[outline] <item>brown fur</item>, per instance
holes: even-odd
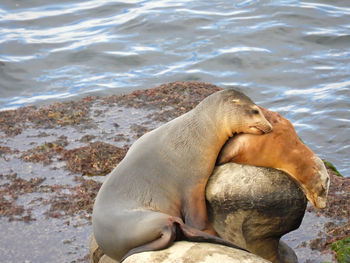
[[[301,141],[295,131],[293,126],[287,119],[275,112],[270,111],[264,108],[260,107],[266,118],[273,126],[273,132],[259,136],[255,136],[250,134],[240,134],[229,139],[221,151],[218,158],[217,163],[220,164],[228,162],[232,162],[279,169],[287,173],[291,176],[299,183],[310,202],[318,208],[325,208],[329,184],[329,177],[323,162]]]

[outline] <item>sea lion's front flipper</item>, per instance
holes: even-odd
[[[221,238],[196,229],[187,225],[183,222],[181,218],[172,216],[167,219],[167,224],[162,229],[158,238],[150,242],[132,249],[125,254],[120,261],[121,262],[133,254],[149,251],[159,250],[164,249],[168,247],[176,240],[187,240],[197,242],[206,242],[219,244],[243,250],[249,252],[245,249],[235,245],[232,243]]]
[[[216,161],[216,165],[220,165],[229,162],[233,162],[235,157],[239,155],[242,150],[241,147],[242,149],[243,140],[240,140],[238,144],[237,141],[237,137],[238,139],[241,135],[241,133],[230,138],[225,144],[222,148],[218,156]]]

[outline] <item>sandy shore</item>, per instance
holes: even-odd
[[[118,163],[124,156],[131,144],[144,133],[188,111],[204,98],[220,88],[213,85],[196,82],[177,82],[146,90],[136,91],[126,95],[103,97],[89,97],[76,101],[52,104],[38,108],[34,107],[25,107],[15,110],[0,112],[0,230],[3,234],[0,239],[0,262],[88,262],[88,237],[91,232],[91,215],[93,202],[103,179]],[[312,219],[302,224],[300,232],[305,233],[304,229],[313,228],[314,235],[306,236],[290,233],[286,239],[296,251],[301,262],[320,262],[326,260],[336,262],[329,244],[350,235],[350,178],[336,176],[333,169],[329,168],[331,183],[328,205],[326,209],[319,211],[309,206],[305,216]],[[314,255],[308,259],[308,254]]]

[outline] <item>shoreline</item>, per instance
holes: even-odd
[[[56,224],[55,231],[63,230],[63,258],[77,262],[88,262],[88,238],[84,239],[91,234],[91,216],[93,201],[104,178],[124,156],[131,144],[144,133],[188,111],[208,95],[221,89],[211,84],[198,82],[177,82],[162,85],[151,89],[134,91],[124,95],[115,95],[104,97],[88,97],[74,101],[55,103],[38,108],[31,106],[0,112],[0,225],[4,232],[11,225],[23,225],[23,231],[31,225],[38,225],[29,231],[28,236],[39,236],[40,225],[47,225],[54,220]],[[331,178],[331,184],[327,208],[323,210],[316,210],[308,205],[307,213],[313,214],[317,218],[324,217],[328,219],[322,226],[316,239],[300,242],[298,246],[330,255],[335,255],[330,248],[331,243],[350,235],[349,219],[350,215],[350,178],[336,176],[333,170],[328,168]],[[21,241],[8,237],[19,229],[7,232],[0,241],[0,252],[5,243],[7,249],[11,249],[11,241],[14,247],[20,246]],[[47,235],[34,245],[38,249],[51,250],[39,246],[43,240],[49,239],[54,233],[48,231]],[[72,229],[82,234],[70,238]],[[4,260],[14,252],[9,252],[0,259]],[[35,255],[29,261],[36,261]],[[61,262],[62,258],[52,257]]]

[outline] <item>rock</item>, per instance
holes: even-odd
[[[164,263],[216,263],[218,262],[225,263],[268,263],[269,261],[250,253],[237,249],[230,248],[222,245],[207,243],[201,243],[182,241],[180,241],[175,243],[166,250],[145,252],[132,255],[125,260],[124,263],[147,263],[151,262]],[[98,263],[118,263],[118,262],[104,255]]]
[[[289,247],[289,253],[286,253],[286,245],[281,245],[281,252],[279,252],[279,241],[282,235],[294,230],[300,226],[305,210],[307,202],[306,198],[302,191],[292,179],[285,173],[274,169],[229,163],[216,167],[212,175],[209,180],[206,191],[206,197],[208,201],[208,212],[209,218],[214,228],[221,237],[254,253],[273,262],[297,262],[297,261],[289,261],[296,255]],[[295,255],[287,258],[285,257],[291,254]]]
[[[216,262],[225,263],[268,263],[269,261],[263,259],[251,253],[246,252],[242,250],[230,248],[222,245],[207,243],[199,243],[193,242],[181,241],[179,242],[175,242],[172,246],[165,250],[161,251],[143,252],[144,253],[135,254],[127,258],[123,263],[147,263],[151,262],[168,263],[218,263]]]
[[[101,261],[100,259],[104,256],[104,252],[100,249],[95,239],[93,233],[90,237],[89,247],[90,253],[90,262],[93,263],[97,263]]]
[[[307,201],[305,196],[295,182],[285,173],[274,169],[229,163],[216,167],[208,183],[206,192],[208,215],[213,226],[220,236],[252,252],[248,253],[244,251],[210,243],[199,243],[183,241],[174,243],[171,247],[158,251],[145,252],[133,255],[127,258],[123,263],[146,262],[164,263],[181,262],[266,262],[297,263],[297,258],[293,250],[280,240],[281,236],[299,227],[305,211]],[[90,241],[90,257],[92,263],[118,263],[114,260],[105,255],[101,256],[101,251],[92,237]]]
[[[100,260],[99,263],[119,263],[119,261],[117,261],[107,256],[108,255],[103,255]],[[125,260],[124,263],[126,262]]]
[[[298,259],[295,253],[286,243],[281,240],[279,241],[278,254],[279,258],[281,263],[298,263]]]

